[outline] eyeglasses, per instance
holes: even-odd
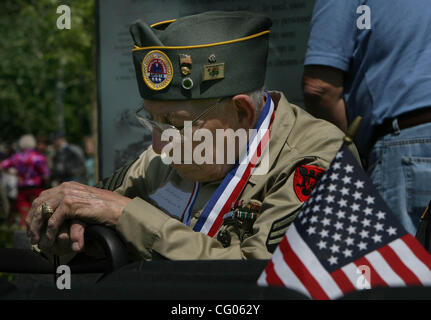
[[[147,128],[152,132],[155,128],[161,132],[168,129],[173,129],[178,130],[182,135],[185,126],[175,126],[171,124],[167,123],[158,122],[154,120],[152,115],[146,110],[144,105],[138,109],[135,113],[136,117],[141,124]],[[206,109],[191,121],[191,126],[195,125],[197,121],[201,119],[217,106],[221,101],[228,97],[223,97],[218,100],[215,104],[211,106]]]

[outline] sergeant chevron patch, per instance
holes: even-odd
[[[296,216],[300,211],[300,209],[299,209],[273,222],[266,242],[266,246],[269,252],[273,253],[283,238],[283,237],[290,225],[292,223]]]

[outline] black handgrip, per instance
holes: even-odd
[[[106,258],[97,260],[85,256],[85,254],[79,254],[73,258],[69,265],[72,274],[85,273],[108,273],[128,263],[129,263],[125,244],[121,239],[119,234],[114,230],[101,225],[90,225],[85,228],[85,242],[93,241],[99,244],[103,251]],[[0,272],[19,273],[46,274],[52,274],[54,271],[52,264],[31,250],[26,249],[0,248]]]
[[[99,225],[91,225],[86,227],[85,232],[85,242],[87,243],[93,241],[99,244],[103,251],[105,255],[104,264],[104,268],[103,272],[110,272],[130,262],[127,253],[126,247],[119,234],[114,230],[105,226]],[[82,270],[77,270],[77,266],[71,266],[71,271],[79,272]],[[85,268],[85,264],[83,267]]]

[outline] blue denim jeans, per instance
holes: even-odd
[[[373,182],[391,210],[408,232],[415,235],[420,221],[420,217],[431,199],[431,123],[427,123],[399,131],[397,121],[392,124],[396,132],[385,136],[378,140],[370,152],[368,160],[369,166],[368,172]]]

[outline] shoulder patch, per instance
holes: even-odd
[[[267,250],[272,253],[273,253],[283,238],[290,225],[293,221],[301,209],[299,209],[279,219],[274,221],[269,232],[266,243]]]
[[[111,176],[104,179],[100,181],[99,182],[95,187],[106,190],[113,191],[118,188],[122,185],[127,172],[130,168],[138,159],[139,158],[136,159],[128,162],[123,166],[116,170]]]
[[[301,202],[305,202],[310,196],[316,183],[318,182],[326,170],[322,168],[316,166],[308,165],[301,165],[296,168],[294,175],[294,180],[293,182],[294,186],[294,190],[298,198]]]

